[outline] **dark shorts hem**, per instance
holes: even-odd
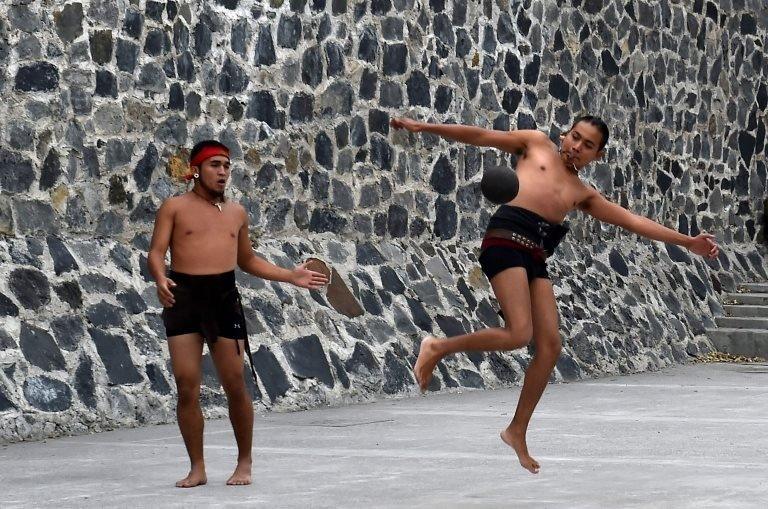
[[[168,339],[177,336],[196,333],[205,336],[201,328],[197,327],[197,328],[184,329],[178,330],[173,330],[166,328],[166,339]],[[243,340],[247,339],[247,334],[238,333],[228,334],[224,331],[220,331],[216,339],[222,339]]]

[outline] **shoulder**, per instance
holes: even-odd
[[[552,146],[553,142],[546,133],[538,130],[523,130],[519,132],[526,138],[529,144],[534,145],[539,145]]]
[[[532,149],[534,150],[547,148],[551,148],[552,144],[547,135],[540,131],[534,130],[513,130],[508,132],[490,131],[496,133],[498,143],[493,145],[516,154],[523,155]]]
[[[551,150],[556,147],[555,145],[546,133],[536,130],[522,130],[520,131],[513,131],[518,134],[518,136],[524,140],[527,149],[540,149]]]
[[[524,140],[528,144],[547,144],[551,145],[552,143],[548,136],[544,132],[536,130],[512,130],[507,133],[509,136]]]
[[[165,199],[162,203],[158,211],[160,212],[171,213],[176,211],[185,201],[184,195],[178,195]]]
[[[578,179],[579,184],[579,193],[577,207],[582,210],[586,210],[593,206],[597,201],[605,199],[603,195],[592,186]]]
[[[525,132],[529,132],[532,142],[544,144],[548,145],[552,145],[554,144],[547,134],[541,131],[535,130],[529,130]]]
[[[244,206],[240,203],[235,201],[229,201],[230,205],[234,213],[246,220],[248,219],[248,215],[246,210]]]

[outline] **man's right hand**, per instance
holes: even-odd
[[[171,307],[174,305],[175,301],[173,293],[172,288],[176,287],[176,283],[169,278],[165,278],[157,282],[157,292],[158,298],[160,302],[163,307]]]
[[[411,132],[421,132],[422,128],[421,122],[406,118],[393,118],[389,121],[392,128],[399,129],[405,129]]]

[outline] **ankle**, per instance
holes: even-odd
[[[252,458],[250,455],[246,457],[238,457],[237,464],[240,465],[249,465],[249,467],[252,463]]]
[[[430,347],[432,349],[432,353],[437,355],[441,359],[450,353],[446,347],[448,346],[448,342],[434,336],[429,336],[432,340]]]
[[[511,434],[518,436],[525,437],[526,435],[526,431],[527,427],[516,423],[514,421],[507,426],[507,431]]]

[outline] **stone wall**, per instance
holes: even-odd
[[[718,294],[741,280],[766,280],[762,225],[766,175],[765,148],[768,14],[761,0],[684,1],[606,0],[421,0],[218,0],[207,2],[108,0],[53,2],[18,0],[0,5],[0,94],[0,442],[173,420],[174,391],[157,299],[146,269],[146,255],[154,214],[162,200],[186,189],[174,176],[195,140],[217,138],[231,146],[235,163],[229,194],[248,209],[256,250],[273,262],[289,267],[312,255],[328,259],[350,285],[366,313],[350,319],[329,305],[325,296],[240,275],[259,383],[251,387],[259,408],[294,409],[415,393],[410,366],[422,333],[448,335],[499,324],[490,290],[476,262],[479,239],[493,207],[478,193],[482,168],[510,157],[495,150],[448,143],[432,136],[389,131],[388,119],[400,114],[437,122],[464,122],[498,129],[539,128],[555,138],[583,111],[603,116],[613,130],[605,161],[586,170],[584,178],[617,203],[685,232],[714,231],[724,246],[719,261],[704,262],[675,247],[648,242],[575,213],[571,234],[550,264],[561,313],[564,349],[553,380],[655,369],[710,349],[704,330],[719,311]],[[455,355],[442,362],[433,389],[519,385],[531,352]],[[223,396],[206,354],[203,398],[209,415],[224,415]]]

